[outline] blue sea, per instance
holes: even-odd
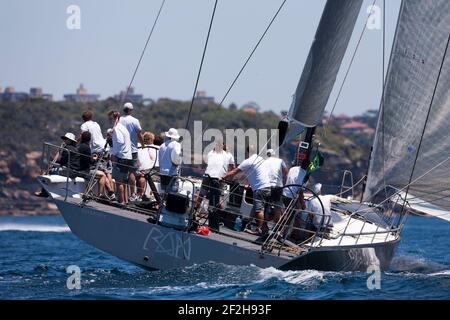
[[[262,269],[254,266],[233,266],[211,263],[170,271],[157,271],[149,272],[102,252],[75,237],[60,216],[40,216],[36,217],[0,217],[0,299],[450,299],[450,224],[437,219],[413,216],[409,218],[403,234],[403,238],[390,270],[381,274],[380,289],[368,290],[367,283],[369,274],[362,272],[325,272],[313,270],[305,271],[280,271],[273,268]],[[73,264],[81,269],[81,289],[67,289],[68,274],[65,269]]]

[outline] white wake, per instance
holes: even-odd
[[[12,231],[35,232],[55,232],[59,233],[66,232],[70,232],[70,228],[67,226],[61,225],[41,224],[19,223],[0,223],[0,231]]]

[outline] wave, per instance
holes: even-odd
[[[450,276],[450,270],[442,270],[444,271],[440,271],[429,274],[429,276]]]
[[[19,223],[4,223],[0,224],[0,231],[11,231],[34,232],[55,232],[59,233],[66,232],[70,232],[70,228],[66,225],[61,225],[41,224]]]
[[[259,273],[261,278],[260,281],[263,282],[270,279],[274,278],[292,284],[303,284],[308,285],[324,281],[325,272],[321,272],[316,270],[289,271],[282,271],[272,267],[268,267],[270,268],[260,269]]]
[[[422,274],[429,274],[435,272],[439,272],[445,269],[447,266],[440,264],[436,262],[430,261],[422,257],[410,256],[404,255],[406,256],[399,256],[394,258],[391,263],[391,270],[397,272],[406,272]]]

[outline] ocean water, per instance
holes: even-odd
[[[0,217],[0,299],[450,299],[450,224],[434,218],[410,217],[404,231],[402,240],[390,270],[381,274],[381,289],[369,290],[367,284],[369,274],[362,272],[323,272],[314,270],[304,271],[280,271],[273,268],[262,269],[254,266],[233,266],[211,263],[170,271],[157,271],[149,272],[102,252],[75,237],[60,216],[42,216],[38,217]],[[81,271],[81,289],[68,290],[66,283],[69,276],[65,269],[71,265],[78,265]]]

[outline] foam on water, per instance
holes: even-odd
[[[450,276],[450,270],[445,270],[437,272],[435,272],[428,275],[430,276]]]
[[[324,281],[325,272],[321,272],[316,270],[289,271],[282,271],[272,267],[268,268],[260,269],[259,273],[261,278],[260,282],[263,282],[273,278],[284,281],[291,284],[303,284],[308,285]]]
[[[67,226],[61,225],[41,224],[19,223],[1,223],[0,226],[0,231],[12,231],[35,232],[70,232],[70,228]]]
[[[393,258],[391,265],[391,270],[398,272],[407,272],[414,273],[429,274],[435,272],[439,272],[444,269],[445,269],[445,265],[442,265],[438,263],[430,261],[422,257],[409,256],[405,255],[403,256],[398,256]]]

